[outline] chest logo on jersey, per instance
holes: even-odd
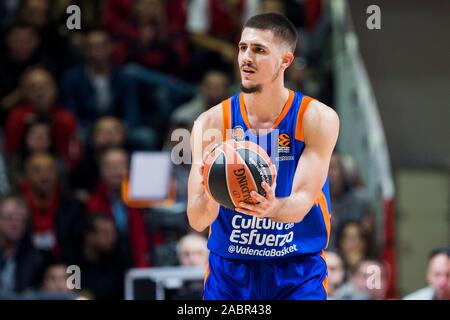
[[[232,134],[232,138],[238,141],[244,140],[245,136],[245,133],[242,127],[238,125],[233,128]]]
[[[281,153],[290,153],[290,138],[289,134],[285,133],[281,133],[278,138],[278,152]]]
[[[294,156],[290,154],[291,152],[291,144],[290,135],[287,133],[280,133],[278,137],[278,157],[275,159],[278,161],[289,161],[294,160]]]

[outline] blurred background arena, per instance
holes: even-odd
[[[300,36],[295,62],[286,72],[286,86],[314,97],[335,108],[341,119],[340,137],[329,170],[332,206],[332,233],[327,254],[330,280],[330,299],[414,299],[450,299],[450,192],[449,173],[450,67],[449,60],[450,2],[445,0],[328,0],[6,0],[0,2],[0,265],[0,299],[201,299],[203,274],[208,252],[206,246],[207,233],[195,234],[188,226],[186,215],[188,164],[173,165],[172,172],[177,197],[172,203],[148,208],[137,208],[122,198],[122,182],[127,176],[132,155],[137,151],[167,152],[180,141],[171,141],[171,133],[178,128],[190,130],[197,115],[240,89],[237,68],[237,44],[243,23],[254,14],[273,11],[285,14],[295,24]],[[81,29],[68,30],[69,5],[80,7]],[[372,14],[366,8],[376,4],[380,10],[381,29],[368,29],[367,21]]]

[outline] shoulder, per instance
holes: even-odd
[[[194,123],[194,127],[201,128],[204,130],[211,129],[217,129],[221,130],[223,126],[223,116],[222,103],[220,103],[216,105],[205,111],[198,116]]]
[[[303,120],[304,136],[305,141],[321,143],[327,141],[332,141],[336,142],[339,130],[339,118],[337,114],[333,109],[321,102],[313,99],[309,104],[305,112]]]
[[[198,118],[195,120],[191,134],[191,145],[193,152],[193,157],[199,159],[203,157],[204,152],[211,150],[215,145],[221,143],[223,140],[223,116],[222,105],[220,102],[219,104],[200,114]]]
[[[313,98],[307,97],[307,99],[303,99],[297,116],[296,133],[296,139],[304,142],[307,139],[311,140],[311,136],[317,137],[322,132],[327,132],[324,134],[333,136],[333,132],[338,132],[339,124],[339,119],[337,113],[331,108],[325,104]]]
[[[308,108],[305,110],[304,119],[305,124],[310,123],[316,125],[325,123],[328,124],[339,124],[339,118],[336,112],[332,108],[321,102],[314,99],[309,102]]]
[[[402,299],[405,300],[432,300],[434,293],[433,289],[430,287],[425,287],[409,294]]]

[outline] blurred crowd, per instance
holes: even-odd
[[[333,83],[331,58],[330,19],[325,2],[313,0],[6,0],[0,2],[0,208],[0,299],[123,299],[124,273],[130,268],[177,265],[204,265],[208,255],[205,235],[192,233],[188,226],[185,211],[189,165],[183,164],[173,168],[178,192],[173,207],[142,209],[129,207],[121,197],[122,181],[128,172],[130,156],[134,151],[166,150],[171,148],[170,133],[176,128],[191,129],[194,120],[202,112],[239,90],[239,74],[237,70],[237,43],[243,23],[252,15],[263,12],[277,12],[288,15],[300,34],[295,63],[286,72],[286,85],[333,106]],[[332,234],[327,255],[330,269],[330,296],[346,298],[383,299],[386,291],[360,292],[366,266],[378,265],[383,272],[382,286],[389,275],[389,268],[381,261],[375,229],[375,218],[356,169],[348,157],[336,153],[333,157],[329,173],[333,211]],[[81,30],[68,30],[66,8],[73,4],[81,8]],[[67,285],[69,265],[78,265],[81,271],[81,290],[70,290]],[[430,290],[440,291],[431,280]]]

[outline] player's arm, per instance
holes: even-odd
[[[313,100],[305,113],[303,121],[305,147],[295,173],[291,195],[286,198],[276,198],[273,189],[268,185],[263,183],[263,187],[267,194],[265,198],[255,192],[252,196],[260,203],[256,205],[251,205],[244,203],[240,203],[241,212],[259,217],[267,217],[277,222],[288,223],[294,223],[302,221],[314,204],[321,191],[326,179],[328,172],[330,160],[337,140],[339,128],[339,120],[337,115],[332,109],[317,101]]]
[[[196,231],[201,232],[215,220],[218,214],[219,208],[219,204],[208,195],[203,184],[203,178],[201,170],[203,169],[203,159],[206,153],[211,150],[213,146],[217,143],[220,137],[212,138],[208,141],[209,137],[205,136],[205,132],[207,132],[208,128],[213,128],[208,118],[208,115],[204,113],[195,121],[191,134],[192,164],[188,181],[188,194],[187,213],[190,226]],[[214,115],[215,110],[211,110],[207,112]],[[222,132],[218,130],[219,134]]]

